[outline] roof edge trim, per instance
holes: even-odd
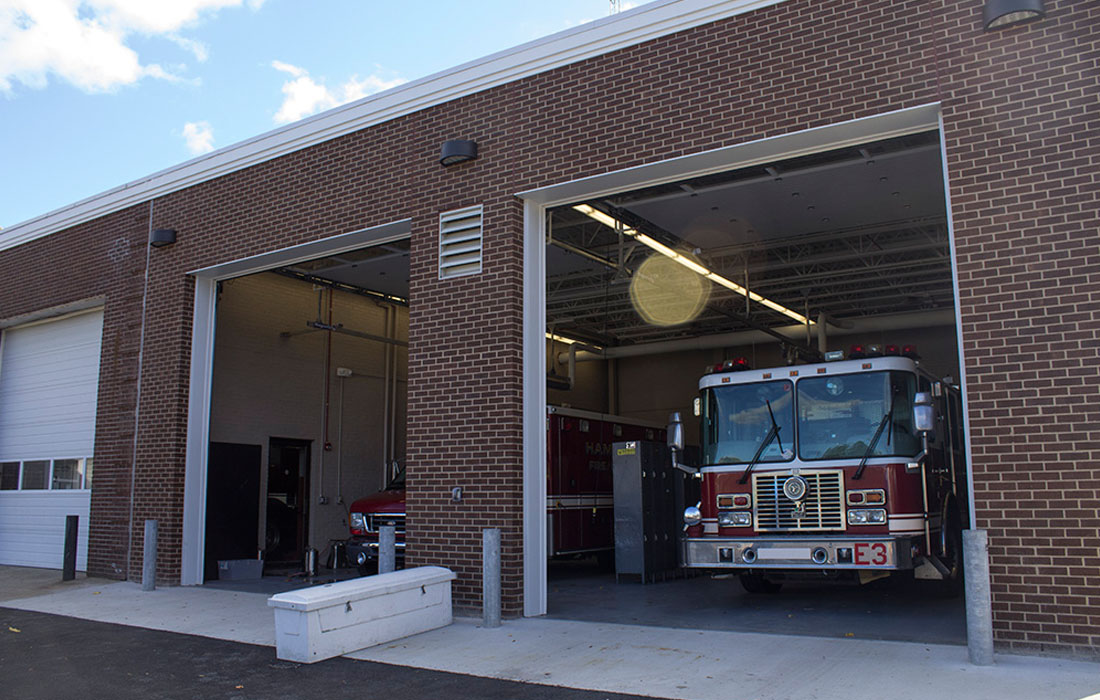
[[[639,7],[553,34],[410,82],[312,116],[152,174],[31,219],[0,230],[0,251],[5,250],[127,208],[392,119],[547,71],[705,24],[789,1],[775,0],[657,0]]]

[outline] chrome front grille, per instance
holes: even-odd
[[[386,525],[394,525],[396,534],[404,534],[406,529],[405,524],[406,517],[405,514],[370,513],[366,515],[366,530],[369,532],[378,533],[380,527]]]
[[[753,491],[755,507],[755,522],[757,531],[804,531],[845,530],[843,475],[842,471],[800,471],[799,475],[806,480],[808,487],[800,508],[796,502],[789,499],[783,494],[783,483],[793,475],[789,473],[773,473],[753,474]]]

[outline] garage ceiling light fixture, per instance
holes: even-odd
[[[546,334],[547,339],[569,345],[577,344],[598,349],[602,349],[599,347],[587,342],[559,335],[548,331]]]
[[[984,7],[984,27],[986,31],[1001,29],[1018,24],[1043,19],[1046,15],[1043,0],[986,0]]]
[[[583,204],[572,207],[577,211],[608,227],[619,230],[657,252],[671,259],[711,281],[751,300],[789,317],[804,325],[813,325],[814,321],[778,303],[764,297],[710,270],[687,256],[683,255],[645,234],[630,227],[607,214],[588,205]]]

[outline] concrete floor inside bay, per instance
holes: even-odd
[[[551,562],[548,580],[548,617],[559,619],[691,629],[867,639],[966,645],[965,605],[963,596],[945,597],[922,582],[901,580],[879,581],[864,585],[827,581],[786,582],[780,592],[773,594],[748,594],[735,576],[716,578],[706,574],[683,578],[671,578],[653,583],[617,582],[614,573],[602,571],[592,559]]]

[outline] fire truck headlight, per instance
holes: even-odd
[[[362,513],[354,513],[354,512],[350,514],[350,527],[361,530],[364,528],[364,517]]]
[[[752,521],[751,512],[741,511],[739,512],[725,512],[719,513],[718,520],[719,527],[737,527],[750,526]]]
[[[876,525],[885,524],[887,519],[885,509],[852,509],[847,512],[848,525]]]
[[[683,517],[685,524],[689,526],[698,525],[702,519],[702,515],[700,509],[695,506],[690,506],[685,509]]]

